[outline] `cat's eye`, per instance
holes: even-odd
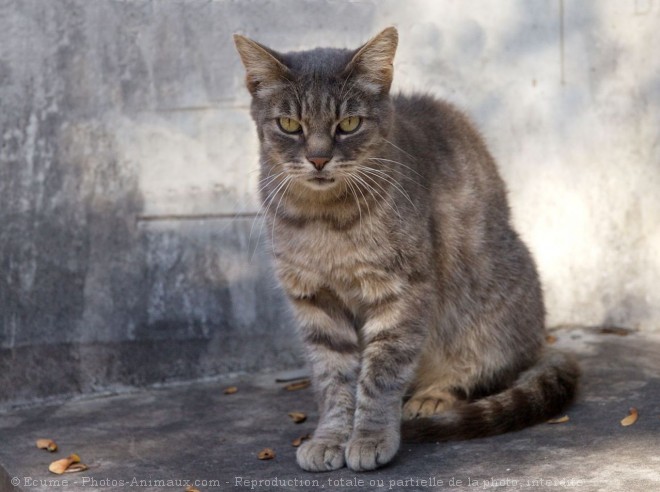
[[[297,133],[301,131],[301,124],[297,121],[291,118],[287,117],[281,117],[277,120],[280,127],[284,132],[294,134],[292,133]]]
[[[357,116],[350,116],[340,121],[338,128],[342,133],[351,133],[356,131],[359,127],[361,122],[361,118]]]

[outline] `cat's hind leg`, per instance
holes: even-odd
[[[450,360],[438,347],[431,338],[427,344],[423,353],[413,382],[408,390],[409,398],[404,402],[402,414],[402,418],[406,420],[427,417],[447,411],[465,402],[467,395],[456,388],[464,388],[469,378],[473,377],[474,368],[458,360]]]
[[[431,386],[420,390],[415,391],[409,400],[404,404],[403,411],[403,418],[408,420],[416,418],[425,417],[440,413],[454,407],[462,401],[456,396],[455,392],[439,386]]]

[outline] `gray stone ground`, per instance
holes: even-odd
[[[573,328],[555,332],[557,345],[578,352],[584,372],[581,394],[575,405],[568,410],[569,422],[555,425],[543,424],[523,431],[497,437],[460,442],[415,444],[404,443],[395,461],[383,469],[369,473],[355,473],[347,469],[325,474],[304,473],[295,465],[295,450],[290,441],[313,430],[317,417],[311,389],[287,392],[272,374],[182,384],[130,393],[13,410],[0,414],[0,491],[23,490],[120,491],[135,489],[143,491],[184,491],[184,483],[169,485],[156,480],[201,480],[199,491],[230,490],[390,490],[529,490],[634,491],[660,490],[660,335],[643,333],[605,334],[598,330]],[[46,471],[50,461],[76,451],[90,468],[87,472],[58,477]],[[35,448],[34,440],[43,437],[55,439],[61,449],[53,455]],[[632,426],[622,427],[619,422],[634,405],[639,411],[639,420]],[[274,461],[259,461],[255,455],[266,446],[277,452]],[[309,416],[305,423],[293,424],[286,413],[300,410]],[[68,485],[46,485],[41,480],[69,480]],[[239,392],[225,396],[224,387],[236,385]],[[19,486],[14,488],[11,479],[18,480]]]

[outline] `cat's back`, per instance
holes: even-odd
[[[407,147],[411,154],[419,158],[430,158],[434,160],[440,155],[463,153],[468,153],[486,157],[488,152],[481,136],[474,125],[467,116],[454,105],[444,100],[425,94],[414,94],[408,95],[400,94],[392,98],[395,112],[395,132],[398,140]]]
[[[426,93],[400,93],[392,97],[393,103],[397,117],[404,117],[406,121],[420,125],[437,125],[443,122],[450,122],[460,127],[461,119],[466,126],[471,126],[466,117],[457,107],[447,101]]]
[[[400,94],[393,97],[394,114],[393,135],[394,143],[406,157],[406,164],[415,168],[418,176],[423,176],[433,184],[433,188],[448,191],[468,188],[480,195],[489,204],[499,203],[497,205],[506,209],[505,188],[494,161],[480,133],[465,113],[449,102],[424,94],[416,94],[406,95]]]

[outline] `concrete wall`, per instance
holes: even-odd
[[[463,106],[483,131],[507,181],[516,222],[537,257],[546,290],[550,324],[615,324],[647,330],[660,330],[660,129],[660,0],[454,1],[224,0],[0,0],[0,403],[228,372],[299,364],[294,334],[273,281],[260,223],[256,220],[256,136],[248,114],[249,97],[242,84],[243,71],[230,39],[238,31],[284,51],[320,45],[356,46],[388,24],[399,27],[401,42],[395,66],[395,89],[429,91]]]

